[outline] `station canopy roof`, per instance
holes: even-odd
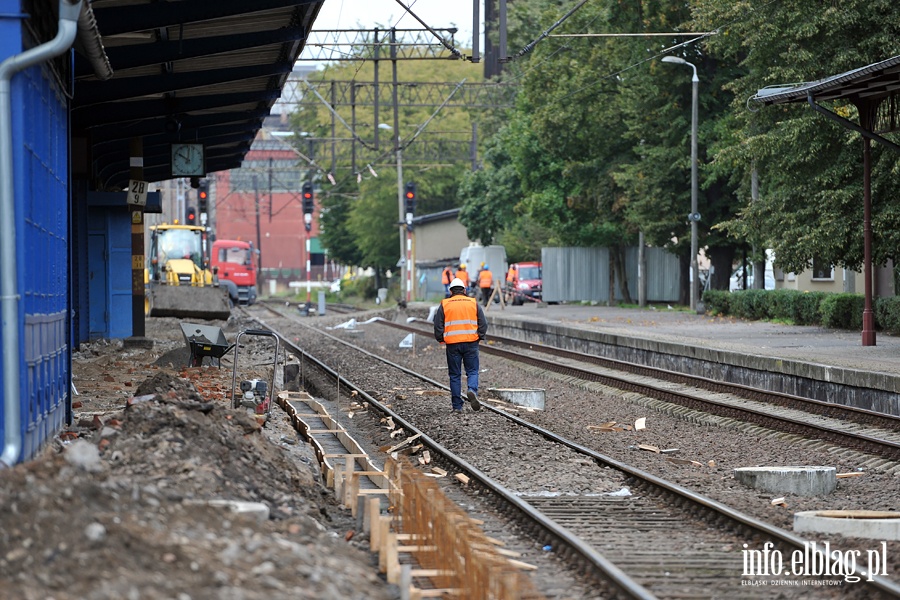
[[[96,23],[94,48],[77,47],[72,118],[73,137],[87,140],[95,185],[107,189],[124,188],[129,178],[130,140],[142,137],[145,181],[169,180],[172,142],[197,142],[205,144],[207,173],[238,167],[284,86],[324,0],[93,0],[90,5]]]
[[[836,100],[843,99],[856,102],[863,101],[878,101],[890,96],[900,90],[900,55],[891,58],[816,81],[796,84],[773,86],[760,89],[752,99],[768,105],[798,102],[807,102],[810,95],[816,101]]]

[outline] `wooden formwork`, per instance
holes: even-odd
[[[369,534],[370,550],[378,553],[380,570],[386,574],[388,582],[400,585],[403,600],[434,597],[450,597],[477,600],[515,600],[543,598],[524,571],[536,568],[515,559],[519,554],[501,548],[503,543],[484,534],[478,523],[447,498],[435,480],[424,475],[396,451],[390,452],[383,471],[378,469],[356,441],[330,416],[325,408],[306,393],[283,392],[278,395],[278,403],[290,414],[294,426],[314,448],[327,486],[332,487],[342,504],[356,516],[359,528]],[[346,453],[327,453],[317,437],[323,435],[334,435],[346,449]],[[325,423],[325,429],[313,429],[309,423],[312,418]],[[376,488],[360,488],[360,480],[364,477],[372,481]],[[296,405],[298,400],[308,406],[311,413],[297,412]],[[416,435],[390,449],[403,446],[408,450]],[[383,510],[383,497],[387,497],[387,515]],[[430,585],[413,585],[426,580]],[[342,459],[342,466],[334,459]]]
[[[536,568],[513,558],[519,554],[502,549],[503,542],[491,538],[482,531],[477,521],[471,518],[446,496],[434,480],[427,477],[414,467],[390,458],[386,464],[386,472],[391,482],[391,495],[396,515],[400,517],[396,522],[397,530],[415,542],[411,551],[423,571],[428,573],[437,590],[410,590],[409,598],[419,598],[436,595],[442,590],[444,594],[475,600],[508,600],[544,597],[534,588],[532,580],[522,572]],[[398,566],[388,565],[388,580],[391,581],[391,568],[400,570]],[[402,590],[408,589],[409,581],[400,581]],[[416,569],[408,569],[410,578],[416,575]]]
[[[361,473],[372,473],[369,477],[378,488],[385,489],[388,484],[382,472],[371,460],[369,456],[343,426],[330,415],[325,407],[306,392],[282,392],[277,395],[277,402],[289,415],[294,427],[312,446],[317,457],[325,484],[329,487],[335,487],[335,474],[341,465],[345,472],[356,473],[357,481]],[[317,435],[333,435],[340,443],[343,448],[341,452],[328,452],[322,445]],[[322,421],[325,426],[321,429],[315,429],[309,424],[312,418]],[[299,401],[305,404],[310,412],[298,412],[296,405]],[[347,481],[353,479],[348,477]]]

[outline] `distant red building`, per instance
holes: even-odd
[[[302,183],[308,180],[309,170],[290,145],[282,140],[257,137],[240,168],[216,173],[212,215],[216,238],[251,241],[259,249],[262,267],[262,279],[269,281],[275,279],[282,288],[292,281],[306,282],[306,238],[310,238],[311,259],[310,280],[331,280],[333,273],[326,272],[325,257],[318,239],[318,198],[316,201],[311,230],[308,234],[305,229],[301,198]],[[260,290],[267,294],[270,284],[263,282]]]

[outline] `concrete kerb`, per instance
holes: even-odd
[[[772,373],[787,376],[770,382],[768,389],[895,414],[900,414],[894,395],[900,391],[900,376],[761,355],[757,353],[686,344],[637,336],[629,337],[617,332],[606,332],[539,321],[532,321],[506,316],[490,316],[489,320],[493,332],[525,341],[547,343],[579,351],[705,376],[721,373],[724,366],[730,380],[749,385],[762,385],[754,379],[772,379]],[[815,394],[803,393],[803,388],[815,388]]]

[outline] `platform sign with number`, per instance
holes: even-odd
[[[133,205],[146,206],[148,190],[148,183],[144,181],[134,180],[129,180],[128,187],[128,196],[127,203]]]

